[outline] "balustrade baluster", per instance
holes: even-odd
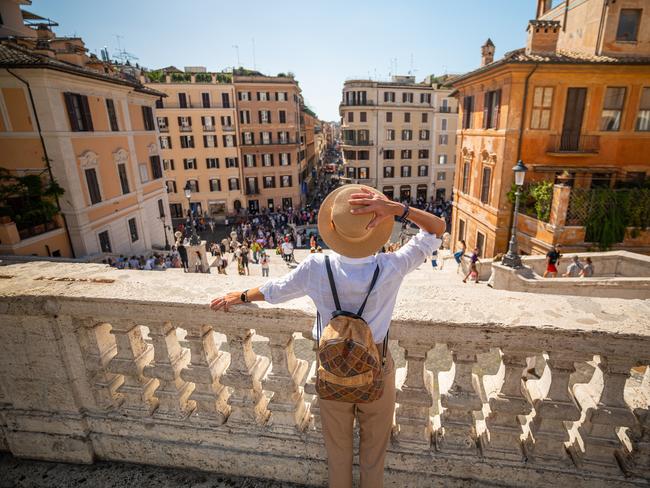
[[[464,344],[450,345],[455,371],[453,383],[448,392],[442,396],[442,406],[446,409],[442,415],[442,436],[439,436],[439,446],[442,451],[454,452],[462,454],[477,453],[478,447],[478,438],[476,426],[475,412],[482,410],[483,404],[478,393],[479,389],[472,371],[476,360],[477,349],[469,350],[468,346]]]
[[[432,373],[425,368],[426,354],[432,347],[419,343],[415,339],[401,339],[397,342],[404,348],[407,365],[407,372],[405,380],[401,388],[396,393],[396,401],[399,405],[396,414],[396,431],[395,436],[399,444],[411,449],[427,449],[431,447],[432,433],[432,424],[430,416],[430,410],[433,405],[433,399],[432,395],[433,385]]]
[[[154,346],[154,359],[149,365],[145,366],[145,375],[159,379],[159,386],[154,393],[160,403],[154,415],[158,417],[183,418],[190,414],[196,407],[196,402],[187,400],[194,389],[194,384],[184,381],[180,374],[181,370],[187,363],[189,359],[189,351],[180,347],[176,332],[176,326],[169,322],[152,322],[147,323],[149,330],[149,334]]]
[[[83,354],[84,363],[86,367],[87,375],[97,407],[107,410],[119,407],[124,400],[123,395],[116,392],[117,388],[124,382],[122,375],[109,372],[106,366],[117,353],[117,346],[99,338],[100,330],[106,329],[106,334],[108,334],[109,325],[91,318],[78,319],[81,326],[77,331],[77,335]]]
[[[574,361],[590,360],[591,356],[568,351],[564,352],[550,352],[546,363],[551,375],[551,382],[549,390],[545,397],[535,401],[535,416],[531,424],[531,429],[534,441],[526,444],[526,456],[534,462],[553,465],[570,465],[571,461],[565,444],[571,442],[569,433],[564,423],[578,421],[581,417],[581,411],[569,390],[570,375],[575,371]]]
[[[625,450],[617,433],[618,427],[627,427],[631,428],[636,426],[636,418],[624,399],[624,390],[626,382],[635,363],[634,359],[619,357],[602,357],[599,366],[603,373],[603,390],[596,407],[586,412],[586,421],[579,427],[579,432],[584,442],[584,450],[577,451],[581,462],[586,468],[617,475],[622,467],[628,473],[630,469],[630,452]]]
[[[256,355],[252,348],[252,338],[254,333],[250,328],[228,333],[229,348],[231,356],[231,361],[221,380],[222,384],[233,388],[229,400],[231,411],[227,421],[228,425],[237,425],[243,428],[250,428],[257,424],[264,424],[268,419],[270,412],[267,407],[268,401],[262,390],[261,379],[266,373],[270,363],[268,358]]]
[[[195,385],[194,390],[189,397],[190,401],[196,402],[197,407],[191,416],[191,420],[207,421],[219,425],[224,423],[230,412],[230,408],[227,403],[228,397],[228,389],[220,383],[220,379],[228,364],[227,354],[219,351],[215,345],[213,328],[209,325],[191,324],[179,324],[188,331],[185,340],[190,351],[190,364],[179,373],[182,379]]]
[[[153,358],[154,353],[153,347],[143,340],[141,327],[131,320],[112,320],[111,325],[111,332],[115,337],[117,349],[117,353],[108,363],[107,368],[111,373],[124,375],[124,382],[117,388],[117,393],[123,395],[124,401],[121,407],[124,411],[138,415],[151,415],[158,405],[158,399],[152,395],[159,383],[158,379],[145,377],[143,373],[145,367]]]
[[[533,354],[531,351],[513,350],[504,346],[502,359],[505,370],[505,374],[501,391],[494,397],[489,399],[491,412],[486,420],[489,434],[489,442],[485,442],[485,436],[481,436],[481,446],[483,455],[490,458],[507,459],[519,461],[524,458],[522,439],[524,432],[519,416],[528,415],[533,409],[524,392],[523,374],[527,366],[527,358]]]
[[[633,466],[632,470],[635,475],[643,478],[650,479],[650,406],[644,409],[640,408],[636,409],[634,413],[638,420],[637,428],[633,435],[634,449],[632,455]]]
[[[311,419],[309,425],[308,433],[317,437],[322,437],[322,428],[320,416],[319,398],[316,389],[316,368],[318,367],[317,356],[314,362],[314,375],[310,377],[305,385],[304,392],[314,396],[309,407]],[[316,356],[318,353],[318,344],[315,338],[310,333],[310,337],[312,340],[312,349]]]
[[[294,352],[294,340],[292,332],[283,332],[279,331],[265,334],[269,337],[269,344],[271,352],[271,371],[264,382],[264,389],[273,392],[273,396],[268,405],[271,415],[269,422],[269,427],[272,431],[286,435],[292,435],[302,431],[306,428],[309,418],[309,410],[304,398],[303,387],[308,369],[307,361],[297,359]]]

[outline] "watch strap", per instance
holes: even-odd
[[[247,294],[249,290],[247,288],[240,296],[240,298],[243,303],[250,303],[250,301]]]
[[[404,210],[401,216],[398,220],[403,223],[405,223],[407,220],[410,210],[410,208],[408,204],[404,204]]]

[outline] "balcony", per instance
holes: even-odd
[[[18,228],[18,233],[21,240],[23,240],[43,234],[59,228],[60,228],[59,224],[57,220],[53,220],[44,224],[37,225],[29,227],[22,228]]]
[[[225,132],[235,132],[235,127],[233,126],[222,126],[222,131]]]
[[[451,107],[447,106],[448,107],[442,106],[441,106],[438,108],[438,112],[441,113],[451,113],[452,111]]]
[[[203,127],[203,131],[206,132],[215,132],[215,126],[208,126],[204,125]]]
[[[361,140],[363,141],[344,139],[342,143],[343,145],[354,146],[370,146],[374,145],[373,141],[369,140]]]
[[[346,103],[345,100],[340,103],[340,107],[346,107],[367,106],[374,106],[375,104],[374,100],[356,101],[352,103]]]
[[[565,156],[570,155],[585,156],[599,153],[600,143],[600,136],[596,135],[583,135],[575,133],[566,133],[559,135],[553,135],[549,137],[547,149],[547,153],[553,155],[560,155]]]
[[[169,131],[169,127],[165,126],[161,127],[159,127],[159,132],[162,133],[168,133]]]
[[[182,132],[192,132],[192,126],[179,126],[179,131]]]

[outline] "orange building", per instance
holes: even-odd
[[[57,203],[61,212],[51,221],[22,227],[5,216],[0,223],[0,254],[79,257],[101,252],[138,253],[165,245],[165,225],[169,223],[167,197],[164,189],[152,107],[161,94],[112,72],[109,66],[88,55],[81,38],[56,38],[50,29],[54,22],[36,24],[22,37],[0,42],[0,106],[0,167],[17,176],[36,174],[46,180],[54,180],[65,190]],[[3,8],[16,7],[11,15],[3,18],[23,20],[18,3],[4,2]],[[2,202],[6,212],[20,213],[11,201]],[[10,31],[19,32],[21,26],[14,26]]]
[[[642,184],[650,171],[650,46],[650,9],[644,1],[567,0],[550,9],[551,2],[539,0],[538,18],[529,23],[527,47],[506,54],[502,59],[494,61],[494,46],[490,40],[482,48],[483,62],[480,68],[452,81],[459,101],[461,127],[458,132],[458,165],[454,186],[453,240],[465,239],[469,248],[477,246],[484,257],[507,251],[513,208],[508,195],[514,180],[512,168],[520,158],[529,167],[527,182],[548,181],[553,184],[550,211],[534,218],[520,211],[518,229],[519,249],[524,253],[545,252],[553,244],[562,243],[572,250],[587,249],[596,246],[585,238],[585,222],[574,216],[579,196],[598,188]],[[628,236],[618,245],[627,249],[650,250],[650,238]]]

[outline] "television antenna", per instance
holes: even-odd
[[[118,48],[113,57],[119,61],[123,64],[130,63],[131,61],[135,61],[139,59],[138,57],[122,48],[120,40],[125,36],[119,35],[115,35],[117,40]]]

